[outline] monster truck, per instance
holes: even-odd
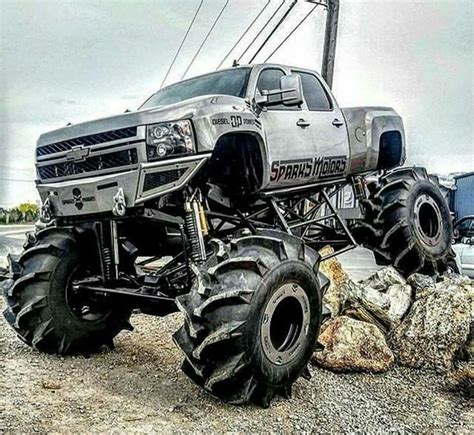
[[[321,348],[316,339],[323,316],[322,298],[329,281],[318,271],[321,261],[361,244],[373,250],[378,264],[393,264],[404,276],[417,271],[432,274],[443,271],[452,254],[450,246],[452,229],[449,211],[442,196],[423,168],[400,167],[405,161],[405,138],[402,120],[393,109],[381,107],[340,108],[326,83],[313,71],[279,65],[265,64],[237,67],[196,77],[164,88],[151,96],[137,111],[62,128],[40,136],[36,149],[37,187],[42,200],[41,218],[45,227],[27,235],[23,254],[10,257],[10,278],[4,286],[7,305],[4,316],[25,343],[48,354],[92,353],[104,345],[112,346],[113,339],[123,328],[131,328],[129,320],[133,308],[159,317],[180,310],[185,324],[174,334],[174,341],[184,353],[183,370],[192,380],[212,394],[230,403],[254,402],[266,407],[275,395],[289,396],[296,378],[309,375],[307,365],[313,352]],[[360,204],[356,212],[344,215],[333,200],[337,193],[349,185]],[[322,259],[317,250],[329,243],[336,251]]]

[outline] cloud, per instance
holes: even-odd
[[[72,99],[68,99],[57,97],[53,98],[50,98],[50,101],[55,104],[60,105],[76,105],[77,103],[78,102]]]
[[[158,88],[199,1],[195,0],[124,1],[110,2],[83,0],[79,2],[17,0],[2,3],[0,30],[2,56],[0,88],[0,164],[11,166],[19,159],[33,162],[35,140],[42,132],[89,119],[121,113],[128,107],[135,108]],[[363,105],[386,105],[395,107],[404,118],[408,141],[409,162],[427,166],[430,171],[442,173],[474,169],[473,104],[473,9],[471,1],[438,1],[352,0],[341,2],[340,23],[336,58],[335,95],[342,106]],[[190,71],[191,75],[213,70],[267,0],[240,0],[230,3],[219,24]],[[320,70],[325,12],[321,11],[308,19],[278,51],[271,61]],[[169,83],[178,80],[203,38],[210,24],[225,0],[214,0],[206,3],[169,78]],[[311,6],[299,1],[288,19],[256,60],[264,60]],[[0,182],[0,203],[14,201],[19,188],[18,184]],[[226,65],[249,44],[267,15],[265,15],[227,60]],[[35,198],[34,186],[22,194]],[[259,45],[258,41],[249,52],[254,52]]]

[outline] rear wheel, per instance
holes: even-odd
[[[119,305],[118,300],[74,292],[72,285],[75,280],[87,277],[90,272],[86,258],[81,252],[75,231],[71,228],[49,228],[39,232],[34,243],[12,265],[16,275],[12,286],[4,291],[7,305],[4,315],[7,321],[25,343],[43,352],[63,354],[79,352],[88,354],[98,350],[101,345],[113,346],[113,338],[124,328],[130,329],[129,319],[130,310]]]
[[[362,243],[374,252],[377,263],[382,265],[393,264],[396,269],[406,276],[416,272],[432,275],[446,271],[448,263],[454,256],[451,246],[452,236],[452,226],[450,213],[447,204],[438,187],[429,178],[424,168],[407,168],[394,171],[380,178],[377,188],[371,192],[369,199],[365,201],[365,222],[359,229],[363,229],[358,236],[362,235]]]
[[[304,251],[311,251],[298,239],[289,237],[285,240],[271,236],[251,236],[237,239],[228,246],[216,240],[216,253],[197,274],[197,280],[190,293],[178,298],[178,305],[185,316],[185,324],[174,334],[174,340],[184,353],[186,358],[182,370],[195,382],[213,395],[227,402],[238,404],[253,401],[267,408],[275,394],[290,397],[292,385],[300,375],[308,375],[307,366],[315,347],[321,319],[321,296],[319,282],[312,267],[317,254],[311,258]]]

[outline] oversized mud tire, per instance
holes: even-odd
[[[405,276],[417,272],[429,275],[441,273],[447,270],[448,263],[454,256],[451,246],[452,238],[452,223],[448,206],[439,189],[429,178],[424,168],[403,168],[389,173],[381,177],[377,183],[372,185],[370,197],[364,203],[366,211],[365,215],[366,219],[362,226],[363,231],[359,235],[363,234],[362,243],[374,252],[376,263],[383,265],[393,264],[396,269]]]
[[[75,231],[71,228],[48,228],[37,233],[34,243],[27,243],[28,248],[11,264],[14,275],[13,284],[3,290],[7,305],[4,314],[5,318],[21,339],[27,344],[42,352],[60,354],[80,353],[89,354],[98,350],[102,345],[113,346],[113,338],[124,328],[130,329],[129,319],[131,310],[119,306],[117,300],[111,299],[104,302],[103,311],[86,312],[84,309],[88,300],[81,300],[81,295],[72,295],[71,290],[71,281],[78,268],[83,266],[86,256],[80,252]]]
[[[175,334],[173,338],[186,357],[182,369],[194,382],[223,401],[235,404],[254,402],[264,407],[268,407],[273,397],[278,394],[284,397],[290,397],[292,385],[300,375],[309,376],[307,365],[314,350],[321,320],[321,286],[318,277],[319,256],[298,239],[278,232],[268,232],[267,235],[249,236],[236,239],[226,246],[221,241],[214,241],[215,253],[202,268],[196,271],[197,279],[190,293],[177,298],[178,305],[185,318],[185,323]]]

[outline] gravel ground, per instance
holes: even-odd
[[[382,375],[360,374],[336,374],[312,367],[312,381],[298,380],[294,387],[293,398],[289,400],[276,399],[267,411],[254,406],[232,406],[221,403],[203,392],[183,375],[179,369],[181,357],[171,340],[171,334],[181,323],[180,315],[176,314],[162,319],[136,315],[131,319],[136,331],[122,333],[117,338],[115,351],[106,350],[89,358],[82,357],[69,357],[63,358],[41,354],[24,345],[2,319],[0,326],[0,432],[104,432],[121,433],[125,431],[193,432],[299,432],[303,431],[326,432],[443,432],[474,433],[474,412],[467,400],[448,390],[444,377],[431,373],[398,368]]]

